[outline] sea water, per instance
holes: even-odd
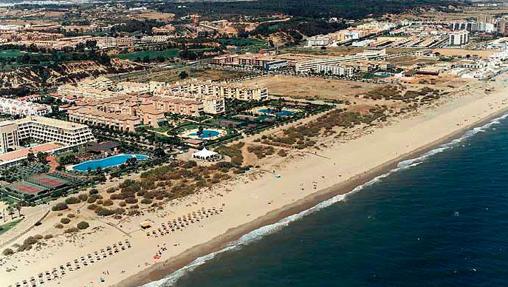
[[[310,209],[249,233],[223,250],[197,259],[189,265],[159,281],[150,283],[145,286],[213,287],[252,286],[383,286],[508,286],[508,120],[505,116],[467,132],[460,138],[443,145],[417,158],[399,163],[397,168],[356,189],[347,196],[337,196]]]

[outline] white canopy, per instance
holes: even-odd
[[[208,149],[204,148],[203,149],[197,152],[193,153],[193,158],[206,159],[215,158],[219,156],[220,155],[216,152],[207,150]]]

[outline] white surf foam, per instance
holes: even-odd
[[[264,226],[250,232],[244,235],[239,239],[230,243],[224,248],[216,252],[197,258],[189,264],[174,272],[160,280],[151,282],[146,284],[142,287],[167,287],[172,286],[183,276],[194,269],[212,259],[217,255],[226,252],[239,249],[243,246],[260,239],[267,235],[275,232],[287,226],[291,223],[317,211],[330,206],[345,199],[349,195],[359,191],[366,187],[374,184],[394,173],[406,169],[419,165],[428,158],[432,156],[450,149],[467,139],[479,133],[484,132],[492,126],[498,124],[504,119],[508,117],[508,113],[489,122],[482,126],[474,128],[465,132],[462,136],[447,143],[441,145],[415,158],[402,161],[397,164],[397,167],[389,171],[384,174],[380,175],[365,183],[356,187],[350,192],[344,195],[338,195],[320,203],[308,209],[282,219],[276,223]]]

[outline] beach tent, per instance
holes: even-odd
[[[219,153],[212,151],[210,151],[205,148],[203,148],[203,149],[192,154],[192,157],[195,159],[211,161],[215,160],[219,160],[221,157]]]

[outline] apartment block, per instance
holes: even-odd
[[[81,145],[95,140],[88,126],[39,116],[29,116],[22,119],[11,121],[6,121],[0,122],[0,151],[2,153],[18,148],[21,140],[31,139],[37,142],[55,142],[67,146]]]
[[[48,105],[40,104],[26,101],[22,101],[14,99],[4,98],[0,98],[0,113],[12,115],[16,115],[27,116],[34,115],[43,116],[47,114],[51,113],[51,107]]]
[[[81,145],[96,140],[88,126],[82,124],[78,124],[66,121],[43,117],[37,116],[30,116],[28,117],[14,121],[17,125],[19,141],[20,140],[31,138],[32,139],[39,142],[56,142],[68,146]]]
[[[5,122],[0,122],[0,153],[5,153],[9,151],[11,151],[15,149],[19,146],[19,141],[17,129],[17,124],[13,122],[9,121],[3,121]]]

